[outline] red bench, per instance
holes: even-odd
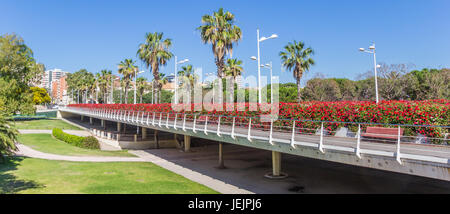
[[[397,139],[398,137],[398,128],[394,128],[376,127],[367,127],[366,132],[361,134],[361,136],[365,137],[376,138],[393,139]],[[403,136],[403,131],[404,131],[401,127],[400,129],[400,136]]]

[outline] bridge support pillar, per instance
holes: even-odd
[[[143,140],[147,139],[147,128],[143,127],[142,127],[142,140]]]
[[[181,149],[182,148],[182,144],[181,143],[178,139],[178,135],[176,134],[174,134],[174,138],[176,145],[177,149]]]
[[[272,164],[273,168],[272,173],[273,176],[280,176],[281,172],[281,154],[280,152],[272,151]]]
[[[89,119],[89,122],[92,126],[93,122],[93,118],[91,116]]]
[[[264,176],[267,178],[274,179],[278,179],[287,177],[287,174],[281,172],[281,153],[276,151],[272,151],[272,173],[269,173]]]
[[[158,130],[154,130],[154,141],[156,144],[156,149],[159,149],[159,141]]]
[[[104,129],[106,129],[106,125],[105,120],[101,120],[101,127]]]
[[[225,169],[226,168],[224,164],[223,151],[223,143],[221,142],[219,142],[219,164],[217,168],[221,169]]]
[[[189,152],[190,151],[191,137],[192,136],[184,135],[184,150],[185,152]]]
[[[81,120],[83,123],[84,118],[83,114],[82,116],[81,114]]]
[[[121,130],[121,123],[119,122],[117,122],[117,131],[120,132]]]

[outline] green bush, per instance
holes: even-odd
[[[95,137],[91,136],[89,136],[84,138],[82,143],[83,143],[84,148],[95,149],[100,149],[100,146],[98,141]]]
[[[98,140],[94,137],[92,136],[84,137],[68,134],[64,132],[60,129],[55,127],[52,131],[52,135],[56,138],[63,141],[67,143],[81,148],[94,149],[99,149],[100,147]]]

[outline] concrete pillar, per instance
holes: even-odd
[[[101,126],[104,128],[102,129],[106,129],[106,121],[105,120],[101,120]]]
[[[110,141],[111,137],[111,132],[107,132],[107,139],[109,139]]]
[[[147,128],[143,127],[142,127],[142,140],[143,140],[147,139]]]
[[[89,122],[92,126],[93,122],[93,118],[91,116],[89,119]]]
[[[137,134],[134,134],[134,142],[137,142]]]
[[[190,151],[191,137],[192,136],[184,135],[184,150],[185,152],[189,152]]]
[[[174,138],[176,145],[177,148],[180,149],[182,148],[181,142],[178,140],[178,135],[176,134],[174,134]]]
[[[120,132],[121,130],[121,123],[119,122],[117,122],[117,131]]]
[[[117,135],[117,141],[120,141],[120,137],[121,137],[119,132]]]
[[[272,162],[273,170],[272,175],[275,176],[280,176],[281,174],[281,153],[276,151],[272,151]]]
[[[225,169],[226,168],[224,164],[223,153],[223,143],[221,142],[219,142],[219,166],[217,168],[221,169]]]
[[[81,116],[81,121],[85,120],[84,119],[84,116],[82,114]]]
[[[156,149],[159,149],[159,141],[158,130],[154,130],[154,141],[156,144]]]

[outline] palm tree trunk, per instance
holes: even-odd
[[[299,104],[301,101],[302,101],[300,92],[301,92],[300,82],[300,78],[297,78],[297,99]]]

